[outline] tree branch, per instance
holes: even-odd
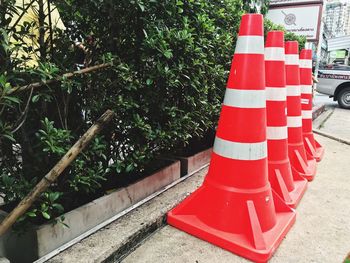
[[[13,26],[11,27],[10,31],[13,31],[17,25],[23,17],[27,12],[28,10],[31,6],[36,0],[32,0],[26,7],[18,18],[15,22]]]
[[[0,223],[0,236],[4,234],[16,221],[19,217],[23,215],[31,206],[52,183],[57,180],[57,179],[65,169],[83,150],[90,142],[102,129],[115,115],[113,111],[107,110],[86,132],[70,149],[61,159],[43,178],[32,190],[17,206],[11,213],[7,215],[5,219]]]
[[[44,82],[39,82],[33,83],[23,86],[13,88],[6,94],[8,95],[13,94],[11,93],[26,91],[31,89],[32,88],[36,89],[46,85],[54,83],[61,82],[63,78],[71,78],[75,76],[84,74],[103,69],[112,66],[112,63],[103,63],[105,64],[101,64],[90,67],[80,70],[72,72],[66,73],[56,79],[52,79]]]

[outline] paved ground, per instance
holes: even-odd
[[[339,105],[326,95],[321,94],[316,92],[314,96],[314,104],[319,105],[324,104],[326,107],[326,112],[322,114],[319,118],[316,119],[316,127],[314,124],[314,128],[318,128],[322,131],[344,139],[350,141],[350,110],[343,109],[339,107]]]
[[[314,105],[318,105],[325,104],[326,107],[332,107],[330,108],[339,107],[336,101],[333,101],[333,98],[329,98],[329,96],[327,95],[322,94],[317,92],[315,92],[313,101]]]
[[[330,263],[342,262],[350,249],[350,187],[349,172],[350,146],[335,141],[327,138],[318,136],[319,142],[325,146],[326,152],[323,160],[319,163],[317,176],[314,181],[310,183],[307,191],[301,203],[297,209],[298,214],[296,223],[286,237],[270,262],[293,263],[325,262]],[[166,226],[159,230],[125,259],[123,263],[186,262],[201,263],[228,262],[248,262],[248,261],[169,226]]]
[[[320,130],[350,141],[350,110],[337,107],[333,108],[329,108],[327,112],[324,114],[329,116],[321,123],[319,128]]]
[[[53,258],[50,262],[79,262],[83,263],[104,262],[116,262],[131,250],[149,233],[156,232],[139,245],[137,249],[123,259],[123,263],[142,263],[183,262],[204,263],[249,262],[244,259],[184,233],[169,226],[156,230],[162,223],[166,212],[201,185],[207,169],[204,169],[143,205]],[[348,194],[350,187],[349,173],[350,145],[343,144],[324,137],[317,136],[319,142],[325,146],[326,152],[324,159],[318,166],[318,175],[311,184],[297,210],[298,214],[296,223],[286,237],[270,262],[292,263],[297,262],[337,263],[342,261],[350,250],[350,194]],[[339,128],[332,130],[337,135],[343,131],[350,133],[349,119],[350,111],[343,111],[328,97],[321,95],[315,95],[316,105],[326,101],[326,105],[329,110],[316,119],[319,124],[313,123],[315,128],[331,129],[334,125]]]

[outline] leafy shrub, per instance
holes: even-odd
[[[275,24],[271,21],[267,19],[265,19],[264,22],[265,33],[268,34],[266,33],[273,30],[277,30],[284,31],[285,35],[285,41],[290,41],[294,40],[299,42],[299,50],[303,49],[305,47],[306,39],[306,38],[302,36],[298,36],[293,33],[286,31],[286,30],[283,26]]]
[[[214,132],[220,109],[241,15],[253,6],[246,1],[236,0],[185,0],[159,1],[151,0],[113,1],[77,0],[55,1],[67,30],[63,32],[58,29],[53,32],[44,18],[40,20],[45,31],[40,33],[56,36],[48,41],[41,41],[38,51],[31,49],[22,37],[38,25],[34,23],[22,25],[18,29],[10,25],[15,9],[13,0],[4,0],[0,12],[0,59],[1,63],[0,76],[0,165],[0,192],[10,207],[23,198],[45,173],[49,171],[86,129],[107,109],[112,109],[118,117],[91,144],[36,203],[19,221],[20,225],[51,220],[66,211],[105,193],[104,184],[119,176],[138,176],[145,173],[160,154],[172,152],[182,147],[201,140]],[[89,37],[94,40],[85,43],[91,57],[91,65],[112,61],[112,66],[106,69],[68,79],[64,77],[60,82],[22,92],[12,93],[13,88],[33,82],[49,80],[75,69],[77,51],[73,44],[73,40],[83,41]],[[30,58],[31,53],[39,54],[37,67],[29,67],[25,64]],[[27,50],[29,55],[15,56],[19,46]],[[264,25],[269,29],[276,27],[268,22]],[[261,9],[266,12],[267,2]]]

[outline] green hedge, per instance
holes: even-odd
[[[211,137],[215,131],[237,35],[239,23],[247,3],[239,0],[125,1],[65,0],[56,3],[67,28],[65,32],[55,32],[61,36],[54,39],[53,49],[46,45],[47,52],[42,53],[40,67],[35,69],[22,68],[21,61],[26,58],[11,58],[11,52],[15,52],[15,48],[1,49],[0,56],[6,63],[2,64],[0,83],[2,91],[37,80],[44,80],[73,69],[75,50],[71,47],[72,39],[82,40],[90,35],[95,41],[87,46],[92,52],[92,64],[113,61],[110,68],[64,81],[60,84],[47,87],[30,92],[12,95],[2,99],[4,109],[1,113],[0,130],[1,156],[0,189],[7,203],[12,204],[21,199],[38,180],[44,175],[91,124],[108,108],[116,112],[116,118],[92,144],[65,172],[60,180],[50,188],[27,214],[22,218],[22,222],[38,222],[43,219],[48,220],[89,199],[103,194],[110,183],[115,183],[120,176],[138,176],[154,165],[158,155],[172,153],[184,147],[202,143],[203,139]],[[7,35],[2,31],[2,44],[6,43]],[[27,28],[20,32],[11,32],[19,36],[26,33]],[[303,40],[288,33],[288,39]],[[1,21],[3,28],[8,29],[8,22]],[[264,26],[269,29],[276,27],[267,22]]]

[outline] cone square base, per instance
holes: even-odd
[[[311,156],[312,155],[318,163],[319,162],[322,160],[324,153],[325,150],[323,146],[319,145],[321,144],[317,142],[319,141],[314,140],[315,144],[315,146],[312,150]],[[307,148],[306,148],[307,150],[309,149]],[[309,154],[309,151],[308,152]]]
[[[299,175],[303,177],[309,181],[313,180],[316,174],[317,169],[317,165],[316,161],[313,156],[308,153],[304,148],[303,144],[297,144],[295,145],[289,144],[288,149],[289,147],[289,155],[291,162],[291,166],[296,170]],[[303,159],[302,154],[303,150],[306,157],[306,161]]]
[[[314,159],[312,160],[307,160],[307,162],[306,164],[308,168],[307,172],[305,172],[297,171],[299,175],[303,177],[309,181],[313,181],[315,177],[316,173],[316,160]]]
[[[316,147],[315,154],[314,158],[315,158],[317,162],[320,162],[322,159],[324,155],[324,147],[320,146],[318,147]]]
[[[314,139],[313,133],[304,135],[304,145],[307,152],[310,155],[318,162],[319,162],[322,160],[324,153],[324,148],[318,141]],[[311,143],[312,142],[314,143]]]
[[[273,162],[269,162],[269,178],[272,188],[275,192],[288,206],[295,209],[300,202],[307,188],[308,181],[304,177],[300,176],[296,169],[291,166],[288,159],[281,161]],[[288,185],[291,189],[291,184],[292,184],[292,190],[288,190]],[[288,183],[290,179],[292,183]],[[291,176],[293,178],[288,178]]]
[[[294,187],[295,187],[293,191],[289,192],[289,194],[291,198],[291,202],[286,202],[287,205],[293,208],[296,208],[298,204],[299,204],[307,189],[307,187],[308,181],[305,179],[301,177],[301,179],[299,180],[295,180],[294,183]],[[299,175],[296,176],[300,177]]]
[[[205,211],[206,207],[203,201],[208,189],[204,186],[202,186],[167,214],[167,220],[168,224],[196,237],[250,260],[257,262],[267,262],[272,256],[287,233],[295,222],[296,215],[273,191],[273,197],[276,209],[276,224],[270,229],[260,234],[256,230],[260,228],[259,223],[251,225],[252,233],[247,233],[243,230],[239,233],[233,233],[220,230],[202,221],[200,215]],[[189,211],[188,207],[197,207],[196,211]],[[220,215],[217,214],[218,220],[220,220]],[[257,239],[254,246],[254,239]]]

